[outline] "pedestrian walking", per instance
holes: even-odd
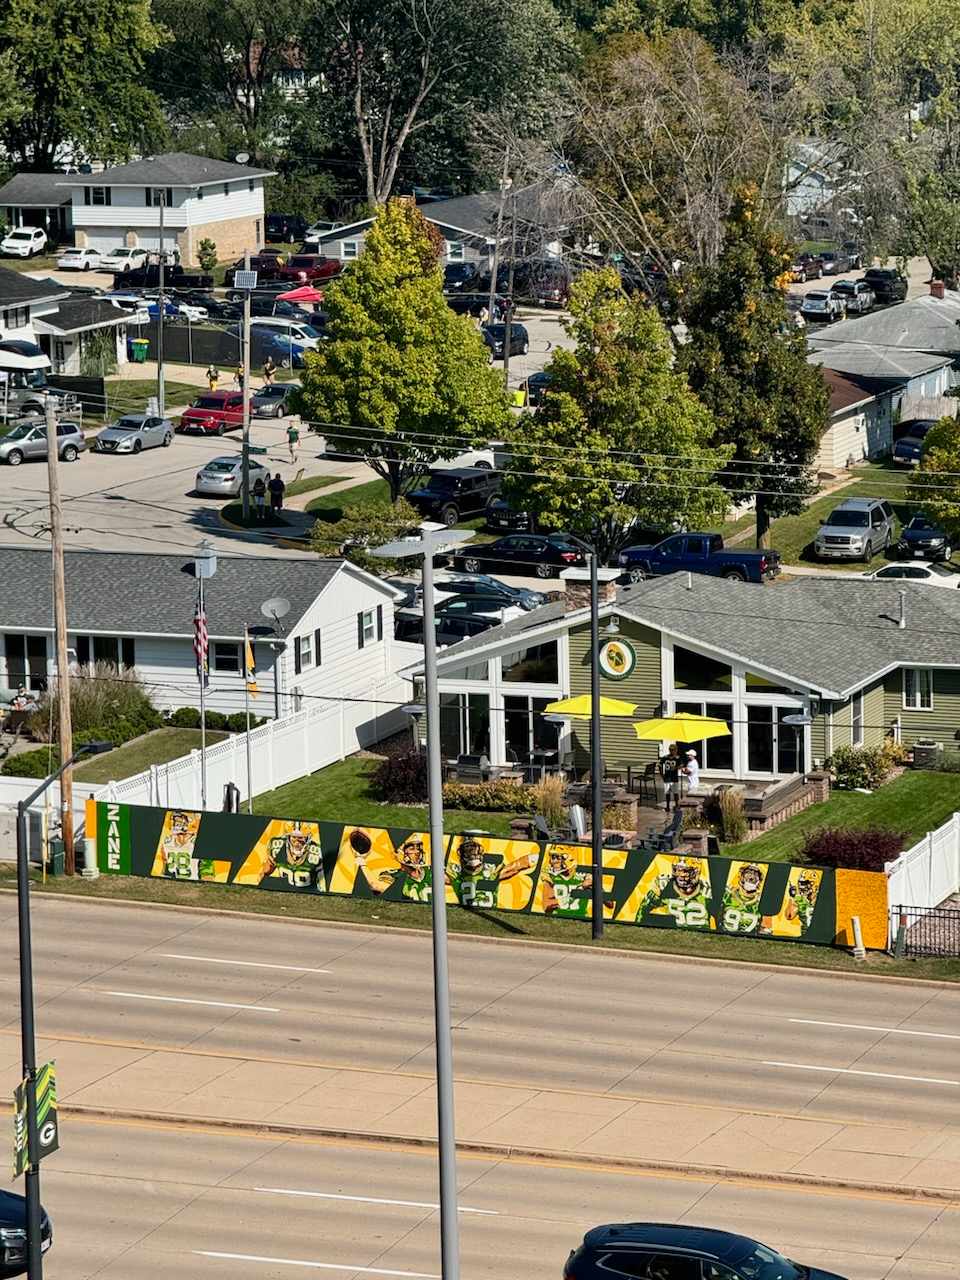
[[[276,370],[276,365],[268,354],[263,366],[263,375],[264,385],[268,387],[272,386]]]
[[[665,799],[665,808],[668,813],[671,807],[671,798],[673,798],[675,808],[679,806],[680,784],[680,764],[677,743],[670,743],[667,755],[660,758],[659,764],[664,785]]]
[[[295,462],[297,458],[297,452],[300,436],[299,430],[295,423],[291,422],[287,429],[287,437],[290,456],[290,461]]]
[[[266,484],[261,474],[258,476],[254,483],[252,492],[254,499],[257,518],[261,520],[265,519],[265,503],[267,490]]]
[[[480,310],[478,318],[480,327],[483,328],[490,322],[490,313],[487,306],[483,305]]]
[[[212,363],[207,367],[206,376],[210,392],[216,392],[220,377],[220,373],[216,364]]]
[[[282,510],[283,504],[283,499],[286,487],[280,473],[276,473],[274,477],[269,481],[270,502],[271,510],[278,512]]]

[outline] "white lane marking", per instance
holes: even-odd
[[[363,1273],[394,1277],[401,1277],[405,1280],[443,1280],[440,1276],[428,1273],[417,1273],[405,1271],[345,1264],[335,1264],[313,1261],[255,1255],[248,1255],[223,1252],[193,1250],[194,1255],[218,1259],[253,1262],[277,1265],[298,1266],[316,1269],[334,1270],[349,1273]]]
[[[960,1040],[960,1034],[941,1033],[903,1028],[884,1027],[865,1024],[857,1024],[796,1018],[788,1018],[789,1022],[798,1024],[868,1031],[894,1035],[909,1035],[921,1037]]]
[[[324,974],[333,972],[327,969],[299,966],[247,961],[176,953],[159,953],[160,958],[170,958],[225,965],[234,965],[246,967],[258,967],[268,969]]]
[[[429,1202],[416,1202],[407,1200],[378,1198],[303,1190],[296,1190],[271,1187],[255,1187],[255,1192],[294,1196],[395,1206],[424,1208],[439,1210],[440,1204]],[[485,1209],[458,1206],[458,1212],[492,1216],[499,1216],[499,1212]]]
[[[133,999],[184,1004],[262,1012],[280,1013],[280,1008],[264,1006],[233,1003],[139,993],[115,990],[105,990],[101,992],[110,996]]]
[[[774,1061],[764,1061],[763,1065],[790,1069],[841,1074],[849,1074],[883,1079],[945,1085],[960,1086],[960,1080],[896,1074],[839,1067],[835,1066],[824,1066]]]

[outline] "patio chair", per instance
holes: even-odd
[[[640,788],[640,802],[642,805],[649,790],[654,805],[659,804],[659,797],[657,781],[659,776],[659,767],[657,761],[652,761],[647,763],[642,774],[639,778]]]
[[[635,846],[647,852],[669,852],[676,848],[681,838],[681,831],[684,815],[682,810],[676,809],[667,823],[662,829],[652,828],[648,830],[646,834],[637,841]]]

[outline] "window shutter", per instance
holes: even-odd
[[[294,638],[294,654],[295,674],[301,674],[302,666],[299,638]]]
[[[107,207],[112,205],[112,189],[108,186],[104,188],[104,203]]]
[[[87,207],[91,205],[91,189],[89,186],[85,186],[83,190],[84,190],[84,203]]]
[[[173,206],[173,190],[170,186],[166,190],[166,204],[168,208]]]
[[[89,665],[90,659],[90,644],[88,636],[76,636],[76,643],[77,661],[79,666],[85,666]]]
[[[364,645],[363,611],[357,613],[357,629],[358,649],[363,649]]]
[[[314,631],[314,665],[318,668],[321,664],[321,631],[319,628]]]
[[[145,189],[145,202],[148,207],[152,207],[153,203],[153,197],[152,188],[148,186]]]
[[[377,637],[378,641],[383,639],[383,606],[378,604],[376,613]]]
[[[122,662],[123,666],[131,668],[135,666],[135,640],[131,637],[121,637],[121,644]]]

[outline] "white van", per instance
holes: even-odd
[[[259,330],[262,335],[267,331],[272,331],[282,338],[288,338],[305,348],[313,350],[318,348],[322,340],[321,331],[304,321],[284,317],[258,316],[252,320],[251,327],[254,334]]]
[[[50,358],[35,344],[24,340],[9,339],[0,342],[0,421],[18,418],[25,414],[43,414],[47,396],[53,397],[57,412],[75,407],[77,403],[76,394],[48,386],[46,374],[51,366]]]

